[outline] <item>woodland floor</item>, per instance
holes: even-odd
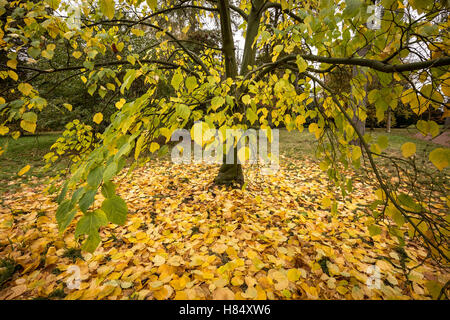
[[[337,214],[332,214],[322,199],[332,194],[326,177],[315,162],[306,159],[283,161],[281,168],[275,176],[261,176],[257,168],[246,168],[247,185],[245,189],[226,190],[212,185],[217,166],[198,165],[180,166],[164,161],[156,160],[133,172],[131,176],[122,175],[116,180],[119,184],[117,192],[128,202],[129,214],[126,225],[117,227],[110,225],[101,229],[102,245],[92,254],[80,252],[78,242],[74,238],[74,223],[62,234],[58,233],[55,218],[56,206],[53,195],[45,195],[42,184],[23,184],[19,190],[4,193],[0,213],[0,261],[4,262],[3,269],[13,270],[0,289],[0,299],[291,299],[430,299],[436,295],[436,281],[442,286],[450,278],[449,274],[427,261],[410,272],[408,283],[402,269],[393,265],[417,266],[427,253],[417,242],[407,241],[404,251],[398,250],[397,240],[391,237],[383,225],[381,235],[370,237],[367,227],[371,222],[367,205],[374,197],[372,187],[356,178],[352,195],[338,202]],[[72,275],[67,269],[70,265],[79,265],[82,280],[80,289],[70,289],[65,285]],[[380,268],[381,283],[379,289],[367,287],[368,269],[375,264]],[[98,194],[95,205],[100,206],[103,197]]]

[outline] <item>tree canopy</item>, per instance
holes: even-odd
[[[415,144],[402,145],[402,157],[388,157],[381,152],[389,145],[388,137],[372,142],[363,132],[369,104],[374,108],[378,122],[384,120],[388,109],[395,110],[400,103],[418,117],[417,128],[425,134],[439,135],[439,125],[425,116],[433,110],[441,110],[448,116],[448,97],[450,93],[449,19],[447,2],[427,0],[383,0],[376,4],[382,8],[379,22],[371,1],[355,0],[336,1],[248,0],[176,0],[23,1],[4,1],[0,2],[0,75],[3,84],[0,96],[0,134],[18,138],[22,132],[34,133],[39,114],[47,107],[47,100],[37,84],[40,79],[61,74],[59,86],[78,76],[90,93],[116,108],[108,119],[99,111],[92,119],[96,124],[105,123],[105,130],[96,135],[78,121],[68,124],[67,130],[84,137],[74,144],[86,151],[74,159],[69,175],[58,197],[59,206],[56,216],[61,231],[70,224],[79,209],[85,214],[77,223],[76,236],[87,235],[83,248],[91,252],[102,242],[97,229],[109,222],[124,224],[128,206],[116,193],[112,179],[124,167],[129,156],[135,158],[131,168],[146,160],[141,151],[167,152],[169,147],[154,140],[162,136],[168,141],[175,130],[190,127],[198,120],[202,129],[245,129],[255,126],[269,131],[275,126],[283,125],[289,130],[304,130],[305,124],[320,142],[318,153],[320,165],[344,196],[352,189],[352,180],[346,177],[345,171],[367,165],[378,185],[378,199],[373,205],[374,221],[389,215],[395,223],[390,230],[401,242],[404,236],[398,229],[406,224],[410,235],[419,237],[435,259],[449,261],[448,245],[449,217],[442,208],[449,208],[450,198],[442,181],[442,172],[449,164],[450,152],[449,148],[436,148],[429,153],[429,163],[419,167],[414,155]],[[216,184],[243,184],[242,166],[236,161],[232,164],[222,164],[216,179]],[[68,149],[71,141],[62,139],[58,150],[45,157],[51,162]],[[92,211],[96,192],[102,192],[105,199],[100,209]],[[126,95],[131,87],[138,84],[140,94]],[[393,172],[383,169],[383,164],[397,169]],[[72,105],[62,102],[62,106],[71,111]],[[370,232],[378,233],[374,224]]]

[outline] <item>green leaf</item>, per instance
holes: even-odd
[[[66,229],[67,227],[73,219],[77,211],[73,206],[73,205],[69,199],[65,199],[59,206],[56,212],[56,219],[58,224],[58,228],[60,232]]]
[[[105,181],[102,186],[101,191],[105,198],[110,198],[114,196],[115,194],[115,190],[116,186],[110,181]]]
[[[374,224],[373,224],[369,226],[368,229],[371,236],[375,236],[381,234],[381,228],[378,226]]]
[[[88,185],[95,189],[99,186],[102,180],[103,176],[103,167],[101,166],[99,166],[90,171],[89,175],[88,173],[87,181]]]
[[[75,237],[79,238],[78,237],[83,234],[89,235],[98,233],[98,229],[102,226],[107,226],[108,222],[107,218],[104,212],[100,210],[96,210],[94,211],[85,213],[82,218],[78,221],[75,232]]]
[[[128,90],[135,79],[136,77],[136,71],[135,69],[131,69],[127,71],[124,77],[122,85],[120,91],[123,95],[125,89]]]
[[[61,203],[64,199],[67,193],[68,189],[68,181],[66,181],[63,185],[59,194],[56,201],[57,201],[58,204],[62,204]]]
[[[182,75],[178,70],[174,75],[171,81],[171,84],[176,91],[178,91],[181,83],[183,82],[183,77]]]
[[[152,11],[155,11],[157,7],[157,0],[146,0],[147,3],[149,7]]]
[[[418,212],[420,211],[422,207],[414,201],[414,199],[410,196],[404,193],[400,193],[398,196],[399,203],[413,210],[414,211]]]
[[[211,101],[211,106],[214,111],[215,111],[225,103],[225,99],[221,96],[215,96]]]
[[[103,173],[103,180],[106,181],[111,180],[114,176],[116,173],[118,169],[118,165],[117,162],[111,162],[106,168],[104,172]]]
[[[89,252],[93,252],[98,246],[101,240],[99,234],[99,228],[107,225],[108,221],[105,215],[105,213],[100,210],[96,210],[92,212],[85,213],[82,218],[78,221],[75,232],[75,237],[79,237],[80,235],[85,234],[89,236],[85,241],[83,245],[83,249]]]
[[[72,195],[71,201],[72,205],[75,205],[80,199],[84,194],[86,191],[84,187],[81,187],[77,189]]]
[[[107,18],[112,19],[114,16],[115,10],[114,6],[115,4],[114,0],[100,0],[100,9],[104,16],[105,15]]]
[[[197,79],[193,76],[186,78],[186,80],[185,85],[189,93],[190,92],[191,92],[198,87]]]
[[[106,214],[109,221],[116,224],[121,225],[125,223],[128,210],[127,211],[127,206],[124,200],[118,196],[115,195],[110,198],[108,198],[104,201],[102,205],[102,209]]]
[[[184,119],[187,119],[189,116],[191,112],[190,108],[187,105],[183,104],[177,104],[176,107],[176,111],[177,115]]]
[[[345,9],[342,14],[344,18],[351,18],[357,15],[357,14],[362,6],[361,0],[347,0],[345,1],[346,5]]]
[[[98,231],[96,234],[92,234],[87,237],[82,246],[82,249],[87,252],[92,253],[93,253],[100,243],[101,241],[100,234],[99,236]]]
[[[80,199],[78,204],[81,211],[83,211],[85,214],[87,211],[93,203],[95,199],[95,196],[97,192],[97,190],[88,190]]]
[[[36,113],[32,112],[27,112],[23,114],[22,117],[23,120],[34,123],[37,121],[37,117]]]

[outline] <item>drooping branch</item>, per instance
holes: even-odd
[[[85,69],[86,67],[82,65],[78,66],[72,66],[59,68],[45,69],[41,69],[28,66],[24,65],[17,65],[16,69],[20,70],[37,72],[43,74],[47,74],[59,72],[72,71],[76,70]],[[193,74],[198,77],[196,73],[190,70],[183,66],[170,62],[158,60],[150,59],[143,59],[139,61],[142,63],[156,64],[161,65],[162,68],[166,68],[173,69],[180,68],[184,71],[188,73]],[[97,68],[111,66],[128,65],[132,63],[125,61],[109,61],[107,62],[98,63],[94,64],[94,68]],[[11,69],[3,63],[0,67],[7,69]]]
[[[338,94],[319,79],[316,77],[306,72],[305,75],[317,83],[324,89],[330,93],[332,99],[349,124],[351,125],[357,135],[362,147],[365,151],[368,157],[370,164],[381,189],[383,190],[387,197],[391,202],[402,214],[405,219],[409,222],[416,232],[418,232],[427,245],[431,246],[434,249],[445,259],[449,261],[450,259],[439,247],[430,240],[418,226],[411,220],[410,216],[405,213],[405,210],[398,202],[394,197],[385,183],[382,177],[374,160],[370,147],[359,130],[337,98]]]

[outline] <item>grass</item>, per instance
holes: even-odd
[[[372,131],[370,129],[366,130],[366,134],[372,137],[372,141],[376,142],[379,137],[384,135],[388,137],[389,141],[389,146],[384,152],[390,155],[401,156],[401,146],[407,142],[412,142],[416,144],[416,154],[420,157],[428,157],[429,152],[438,147],[442,147],[440,145],[432,142],[415,138],[414,136],[418,131],[415,129],[392,129],[390,133],[386,133],[385,129],[381,128],[377,128]],[[310,157],[314,156],[315,151],[317,144],[314,134],[309,133],[306,128],[303,132],[295,131],[288,132],[286,129],[280,129],[279,136],[280,147],[279,148],[280,153],[288,157],[302,160],[306,157]]]
[[[18,266],[14,260],[9,258],[2,258],[4,259],[0,259],[0,289],[1,289],[3,285],[11,279]]]
[[[392,129],[390,134],[385,132],[385,130],[381,128],[378,128],[373,131],[367,130],[365,133],[373,137],[374,141],[380,136],[387,135],[389,140],[389,145],[385,152],[392,155],[401,156],[401,146],[407,142],[411,142],[416,144],[416,154],[419,156],[423,156],[428,157],[429,152],[435,148],[440,147],[440,145],[433,142],[424,140],[418,139],[413,136],[418,133],[418,129]]]
[[[42,135],[24,136],[16,140],[6,137],[0,137],[0,147],[6,151],[0,157],[0,193],[9,190],[20,187],[20,183],[30,183],[34,176],[40,179],[51,175],[64,164],[60,164],[45,173],[42,169],[44,163],[43,156],[49,152],[51,146],[58,138],[60,134],[40,134]],[[24,175],[20,178],[17,174],[25,165],[30,165],[31,169]]]
[[[297,131],[299,130],[294,130],[290,132],[285,129],[280,129],[279,134],[279,153],[287,157],[301,160],[307,158],[314,156],[315,150],[317,146],[317,142],[314,134],[310,133],[306,129],[302,132]]]
[[[50,170],[45,172],[41,169],[44,164],[43,156],[48,153],[52,144],[56,141],[60,135],[56,133],[29,136],[23,136],[16,140],[10,138],[0,137],[0,147],[7,150],[0,156],[0,193],[17,188],[23,183],[37,183],[42,178],[51,176],[65,165],[64,161],[58,164]],[[365,131],[368,135],[372,136],[374,141],[380,136],[387,135],[389,139],[389,146],[385,153],[394,155],[401,156],[401,146],[406,142],[412,142],[416,144],[417,148],[416,154],[420,157],[427,158],[430,151],[440,146],[432,142],[414,138],[417,131],[416,129],[392,129],[390,134],[386,133],[384,129],[380,128],[373,131],[369,130]],[[279,134],[279,138],[280,144],[279,149],[281,154],[287,157],[301,160],[306,158],[310,158],[314,156],[314,152],[317,145],[314,135],[305,130],[303,132],[295,131],[288,132],[286,129],[280,129]],[[32,167],[26,174],[20,177],[17,174],[22,168],[28,164]]]

